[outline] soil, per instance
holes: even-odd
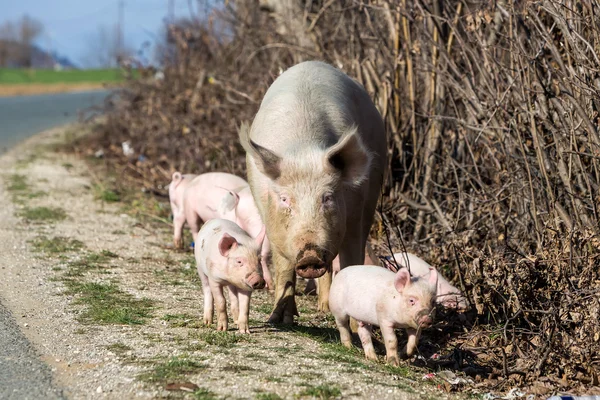
[[[20,328],[52,369],[55,383],[70,398],[262,398],[360,398],[429,399],[464,398],[442,391],[442,380],[423,380],[425,371],[412,366],[410,360],[395,368],[385,365],[381,349],[379,363],[364,360],[359,342],[352,351],[341,347],[332,317],[316,311],[316,296],[298,296],[298,306],[301,316],[296,326],[274,326],[265,323],[271,309],[273,294],[262,290],[255,293],[251,301],[250,335],[238,334],[231,319],[229,332],[223,334],[202,325],[202,293],[191,251],[177,252],[171,248],[171,228],[167,220],[150,224],[132,216],[131,207],[143,208],[147,203],[156,208],[168,207],[167,199],[153,203],[112,201],[99,188],[103,179],[82,159],[53,149],[67,137],[63,128],[38,135],[0,157],[0,171],[4,184],[0,186],[0,251],[2,255],[0,287],[4,303],[12,312]],[[129,299],[134,309],[138,301],[151,301],[149,316],[139,315],[134,321],[115,323],[90,314],[92,304],[82,288],[91,283],[119,288],[120,297]],[[65,210],[66,217],[44,222],[22,217],[38,206]],[[51,244],[68,244],[72,246],[52,248],[41,244],[44,238]],[[18,189],[14,184],[16,177],[27,183]],[[153,214],[151,209],[143,209],[139,214]]]

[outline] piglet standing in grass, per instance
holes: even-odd
[[[235,223],[224,219],[212,219],[203,225],[198,234],[195,249],[195,255],[198,272],[202,281],[204,297],[204,323],[208,325],[212,324],[213,317],[214,301],[217,308],[217,329],[226,331],[228,327],[228,318],[225,298],[223,294],[223,287],[228,286],[233,317],[241,333],[249,333],[248,322],[250,297],[253,290],[263,288],[265,284],[260,265],[260,251],[265,235],[264,228],[255,239],[251,237]]]
[[[416,349],[422,328],[429,327],[433,323],[438,275],[435,269],[430,269],[427,278],[411,277],[407,269],[402,267],[396,274],[379,266],[360,265],[344,268],[335,276],[330,290],[329,299],[330,308],[334,316],[340,333],[342,344],[348,347],[352,347],[349,323],[350,316],[359,322],[358,332],[367,359],[377,360],[371,337],[372,325],[379,326],[385,343],[387,362],[398,366],[399,360],[395,328],[404,328],[409,336],[405,354],[410,357]]]

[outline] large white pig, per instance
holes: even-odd
[[[294,295],[297,274],[305,278],[321,278],[323,290],[319,290],[319,308],[327,312],[332,260],[339,254],[341,268],[363,262],[365,245],[375,212],[387,161],[386,138],[382,118],[364,88],[336,68],[321,62],[310,61],[301,63],[289,69],[277,78],[266,93],[251,126],[243,124],[240,130],[240,141],[247,154],[248,180],[270,240],[276,277],[275,307],[268,321],[290,323],[297,312]]]

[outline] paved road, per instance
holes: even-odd
[[[51,372],[48,366],[41,361],[30,344],[20,331],[10,312],[0,303],[0,399],[13,399],[17,400],[32,399],[63,399],[64,397],[60,390],[53,387],[51,383]]]
[[[101,105],[109,92],[105,90],[98,91],[54,94],[27,96],[0,97],[0,154],[20,141],[42,131],[77,120],[79,111],[86,110],[93,106]]]

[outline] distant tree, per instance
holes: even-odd
[[[125,44],[120,45],[116,28],[110,28],[104,25],[97,27],[97,31],[88,38],[88,46],[89,50],[84,58],[84,64],[89,67],[115,67],[119,65],[134,54],[133,48]]]
[[[44,30],[43,25],[40,21],[27,15],[25,15],[15,22],[7,21],[0,25],[0,65],[4,66],[11,64],[23,67],[32,67],[33,46],[34,42]]]

